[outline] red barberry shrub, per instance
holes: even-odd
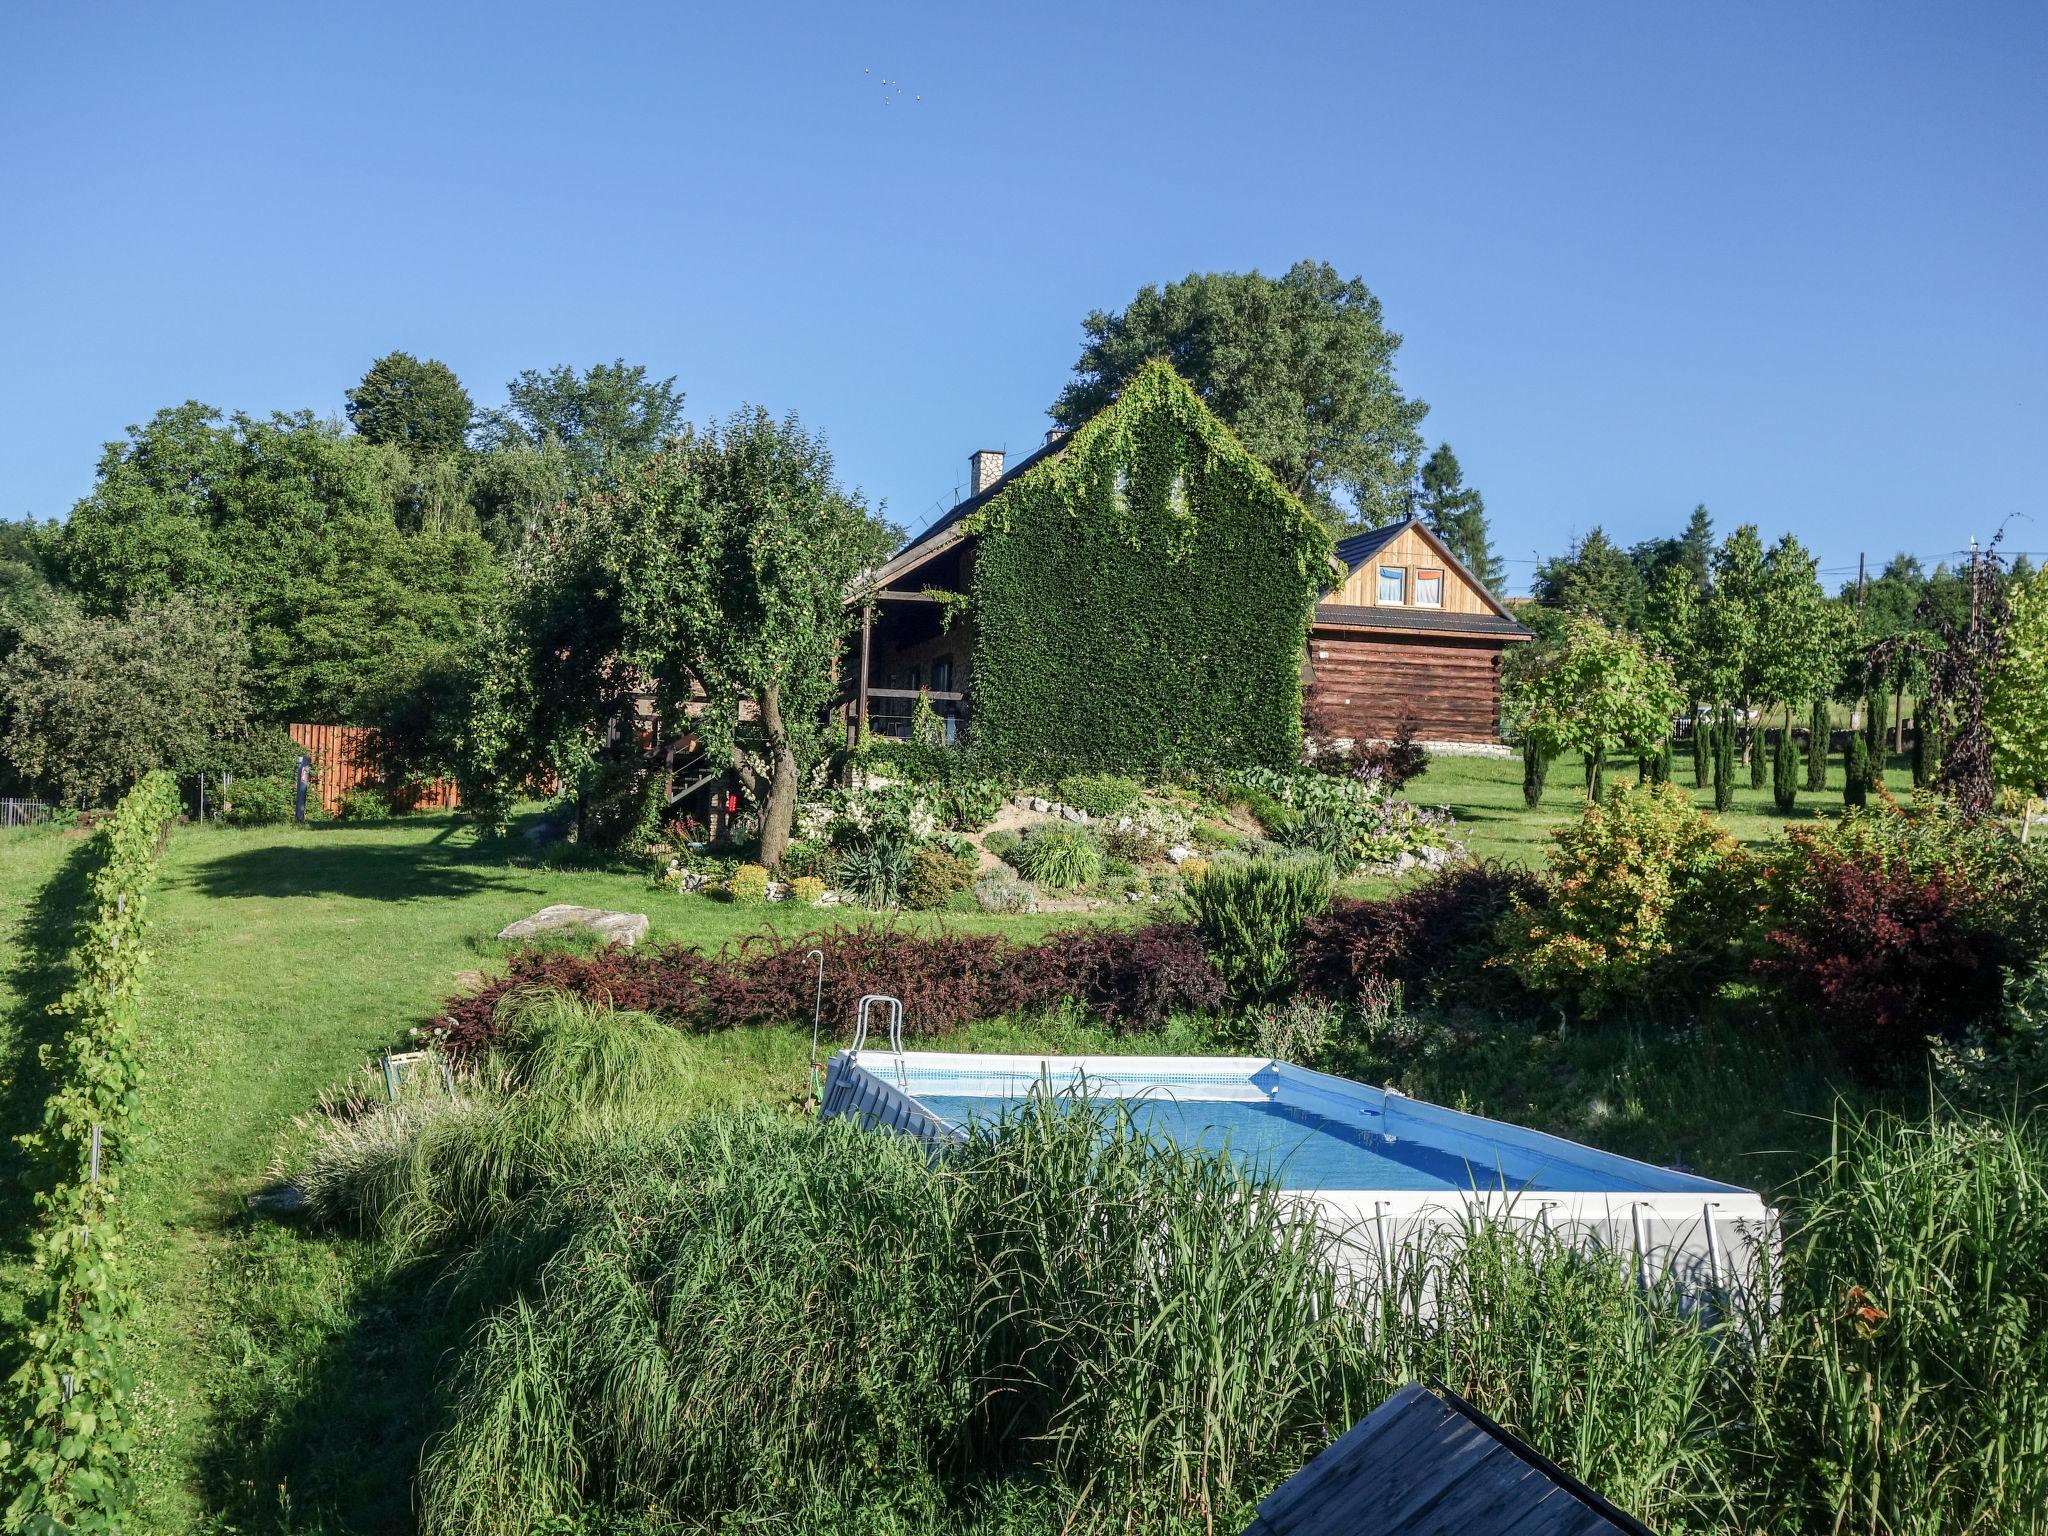
[[[1494,863],[1460,865],[1384,900],[1340,900],[1326,913],[1307,921],[1296,955],[1295,974],[1302,989],[1331,999],[1352,998],[1375,977],[1409,986],[1436,986],[1455,981],[1468,986],[1498,985],[1503,978],[1483,967],[1493,948],[1496,928],[1518,898],[1530,906],[1541,902],[1544,887],[1531,871]]]
[[[1753,969],[1816,1019],[1850,1072],[1866,1080],[1883,1079],[1920,1060],[1929,1037],[1955,1038],[1997,1020],[2003,968],[2019,959],[2015,918],[2022,909],[2026,871],[2015,840],[1996,824],[1964,818],[1946,803],[1923,798],[1906,807],[1889,801],[1815,829],[1791,832],[1787,852],[1772,871],[1769,926]]]
[[[880,926],[844,927],[792,936],[766,933],[740,940],[711,956],[677,946],[643,951],[611,949],[592,956],[523,950],[509,958],[504,975],[448,1003],[433,1026],[456,1055],[477,1052],[496,1042],[498,1007],[506,994],[536,988],[554,988],[586,1000],[646,1011],[689,1031],[809,1020],[817,994],[817,950],[824,956],[823,1017],[836,1029],[849,1019],[860,995],[880,992],[903,1000],[906,1037],[940,1037],[974,1020],[1045,1008],[1071,998],[1111,1029],[1154,1027],[1174,1011],[1210,1011],[1222,1003],[1223,983],[1191,925],[1175,923],[1135,929],[1081,929],[1026,946],[984,933],[907,933]]]

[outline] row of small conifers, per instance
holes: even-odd
[[[62,1042],[44,1049],[54,1084],[39,1131],[25,1140],[49,1171],[32,1240],[36,1287],[29,1300],[26,1357],[11,1379],[8,1419],[0,1424],[0,1476],[6,1477],[6,1529],[106,1532],[121,1529],[129,1485],[131,1372],[125,1356],[135,1292],[122,1251],[116,1208],[135,1134],[134,1117],[140,1096],[137,1024],[146,897],[179,805],[175,782],[158,772],[143,779],[98,827],[89,902],[69,959],[73,986],[55,1007],[68,1023]]]

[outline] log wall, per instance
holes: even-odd
[[[1333,736],[1380,740],[1392,735],[1405,714],[1413,719],[1415,736],[1427,740],[1497,742],[1499,738],[1501,639],[1478,637],[1348,632],[1317,627],[1310,633],[1307,706],[1315,724]]]

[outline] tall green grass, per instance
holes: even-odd
[[[2039,1123],[1953,1118],[1848,1123],[1800,1191],[1776,1283],[1784,1300],[1775,1317],[1713,1319],[1667,1284],[1641,1290],[1627,1265],[1552,1238],[1488,1227],[1408,1248],[1361,1289],[1341,1276],[1334,1242],[1288,1197],[1223,1161],[1151,1140],[1114,1106],[1033,1100],[935,1164],[909,1139],[754,1112],[665,1117],[659,1068],[544,1070],[536,1062],[586,1059],[564,1042],[616,1027],[630,1051],[639,1025],[569,1012],[533,1015],[521,1049],[438,1111],[381,1108],[406,1174],[393,1182],[365,1158],[366,1198],[322,1205],[384,1233],[395,1257],[433,1264],[480,1323],[445,1387],[444,1424],[421,1465],[422,1528],[431,1533],[525,1532],[551,1520],[822,1529],[1237,1530],[1256,1500],[1401,1383],[1436,1376],[1662,1531],[2024,1532],[2048,1528],[2048,1142]]]

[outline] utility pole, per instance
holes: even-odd
[[[1866,581],[1866,556],[1864,552],[1859,552],[1857,591],[1857,609],[1859,620],[1863,611]]]

